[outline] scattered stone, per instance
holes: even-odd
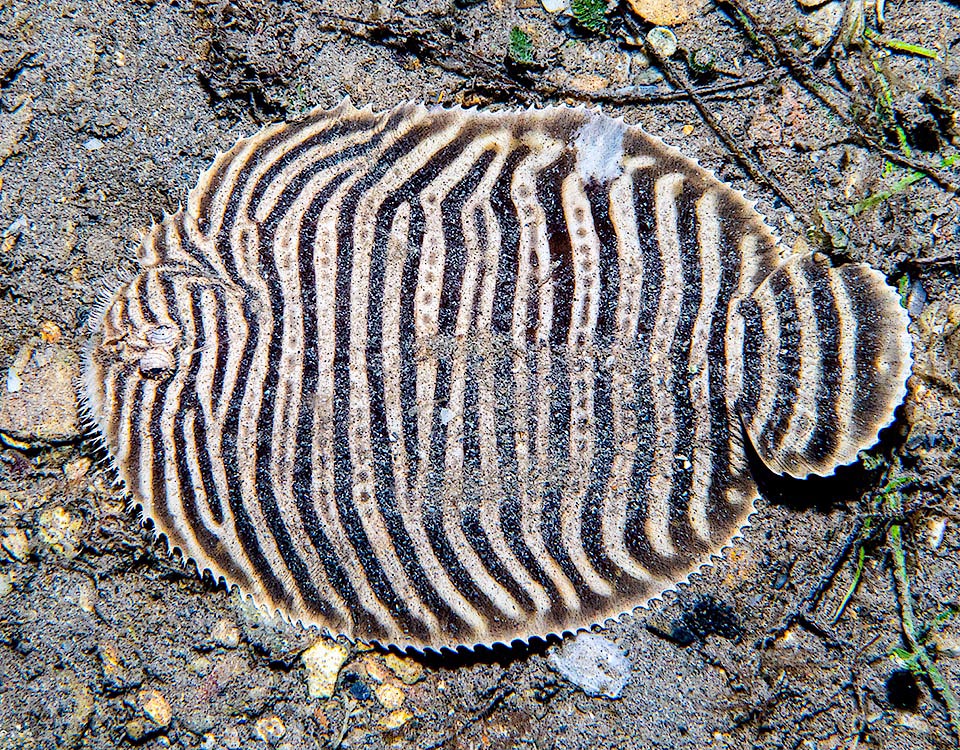
[[[590,633],[580,633],[572,640],[567,642],[548,658],[548,662],[559,674],[592,697],[602,696],[612,699],[619,698],[630,674],[631,666],[624,651],[615,643],[603,637]]]
[[[333,695],[339,674],[348,656],[347,647],[324,637],[302,653],[301,659],[307,671],[307,681],[308,693],[311,698],[327,699]]]
[[[78,533],[82,525],[82,521],[79,517],[75,517],[67,510],[61,506],[43,511],[39,517],[39,528],[40,538],[55,552],[69,558],[75,557],[78,552]]]
[[[411,685],[425,678],[425,673],[422,664],[413,659],[399,656],[389,653],[384,656],[384,663],[389,670],[405,684]]]
[[[374,693],[377,699],[383,706],[389,710],[394,710],[400,707],[404,702],[406,697],[402,689],[395,683],[389,681],[379,685],[375,688]]]
[[[68,482],[79,482],[88,472],[92,465],[92,460],[88,457],[84,456],[68,463],[63,466],[63,473]]]
[[[139,692],[137,696],[137,705],[144,717],[158,730],[166,729],[170,725],[172,718],[172,709],[163,694],[156,690],[147,689]]]
[[[928,636],[928,640],[935,649],[938,655],[942,655],[951,658],[956,658],[960,657],[960,635],[948,631],[946,632],[933,632]]]
[[[407,724],[413,718],[414,714],[409,709],[399,709],[393,711],[386,716],[381,718],[379,722],[380,726],[387,730],[393,731],[398,729]]]
[[[843,18],[845,3],[834,1],[826,4],[820,3],[821,6],[799,19],[798,28],[801,34],[815,47],[820,47],[828,42]]]
[[[677,39],[677,35],[668,29],[662,26],[658,26],[647,33],[647,43],[655,55],[663,61],[675,55],[681,43]]]
[[[39,333],[41,340],[45,343],[58,343],[62,337],[62,332],[59,326],[55,321],[47,320],[40,324]]]
[[[259,739],[272,745],[277,743],[286,733],[286,727],[280,718],[275,715],[270,715],[259,719],[255,724],[253,730],[254,735]]]
[[[86,150],[91,151],[101,150],[104,146],[104,142],[98,138],[91,138],[84,142],[83,146]]]
[[[628,0],[631,9],[644,20],[659,26],[670,26],[682,23],[701,11],[709,4],[710,0]]]
[[[0,548],[2,548],[10,560],[20,562],[25,562],[29,554],[29,542],[25,533],[22,529],[16,528],[8,528],[0,532]]]
[[[27,133],[33,118],[32,98],[26,97],[15,103],[13,108],[0,113],[0,167],[12,155],[21,151],[19,144]]]
[[[541,3],[545,11],[552,14],[560,13],[569,9],[571,5],[571,0],[541,0]]]
[[[242,640],[274,662],[280,664],[289,669],[295,667],[300,660],[302,654],[316,638],[316,634],[287,622],[276,615],[258,607],[250,597],[237,593],[231,596],[231,603],[236,615],[236,622],[241,632],[240,636]]]
[[[673,56],[677,51],[679,45],[676,35],[669,29],[662,27],[655,27],[648,32],[646,39],[648,44],[659,59],[667,59]]]
[[[11,574],[7,572],[0,572],[0,597],[4,597],[13,591],[12,578]]]
[[[377,683],[382,683],[389,679],[391,674],[390,670],[379,661],[378,657],[371,654],[364,657],[361,663],[368,676]]]
[[[212,660],[205,656],[199,656],[188,663],[186,667],[187,672],[202,677],[206,677],[213,669],[213,664]]]
[[[212,630],[211,635],[213,642],[222,647],[228,649],[235,649],[239,646],[240,640],[240,633],[239,628],[230,621],[224,618],[217,621]]]
[[[98,646],[98,654],[101,664],[104,686],[108,695],[121,693],[133,688],[139,687],[142,683],[143,678],[139,667],[133,667],[123,658],[114,644],[110,643],[105,643]]]
[[[234,726],[230,726],[223,732],[222,745],[229,750],[238,750],[243,746],[239,735],[239,730]]]
[[[194,710],[189,712],[181,718],[178,718],[178,723],[191,733],[198,736],[204,735],[212,730],[216,724],[215,718],[209,713],[203,710]]]
[[[128,739],[134,743],[140,743],[147,737],[148,731],[145,720],[137,718],[127,722],[125,726],[125,733]]]
[[[939,518],[929,518],[927,521],[927,543],[929,548],[933,550],[939,549],[943,542],[947,526],[947,520],[941,517]]]
[[[5,388],[0,388],[0,435],[6,443],[21,449],[28,448],[37,443],[55,443],[75,441],[81,435],[75,391],[75,383],[80,375],[77,355],[62,345],[31,340],[22,347],[7,371]]]
[[[93,614],[95,611],[95,604],[98,599],[98,593],[94,584],[88,580],[84,580],[79,586],[77,604],[80,609],[88,614]]]

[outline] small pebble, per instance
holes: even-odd
[[[97,138],[91,138],[84,142],[83,146],[86,150],[91,151],[95,151],[103,148],[104,144],[103,141]]]
[[[328,639],[321,639],[302,653],[301,658],[307,671],[307,681],[308,693],[311,698],[327,699],[333,695],[339,674],[348,656],[348,649],[340,644]]]
[[[39,517],[39,526],[40,538],[55,552],[69,558],[75,557],[78,552],[78,533],[82,525],[82,521],[79,517],[75,517],[63,507],[59,506],[43,511]]]
[[[41,340],[46,343],[55,343],[59,342],[62,336],[62,332],[58,324],[51,320],[47,320],[40,324],[39,332]]]
[[[215,624],[211,633],[211,637],[216,644],[227,649],[235,649],[239,646],[240,640],[240,630],[230,620],[224,619],[220,619]]]
[[[398,709],[403,703],[406,697],[402,689],[394,683],[390,682],[386,682],[377,686],[374,691],[375,696],[382,706],[390,710]]]
[[[425,678],[423,665],[413,659],[398,656],[390,652],[384,656],[384,662],[387,668],[406,685],[411,685]]]
[[[148,689],[139,691],[137,698],[137,704],[144,717],[150,721],[156,728],[163,729],[168,727],[172,719],[172,711],[170,706],[163,694],[156,690]]]
[[[259,719],[255,724],[253,730],[255,736],[259,739],[270,744],[276,744],[286,733],[286,727],[280,718],[275,715],[270,715]]]
[[[413,718],[414,714],[407,709],[399,709],[393,711],[386,716],[380,719],[379,723],[385,730],[396,730],[408,723]]]
[[[27,558],[29,554],[29,542],[25,533],[22,529],[16,528],[8,528],[0,532],[0,546],[9,558],[18,562],[24,562]]]
[[[701,10],[708,4],[710,0],[628,0],[631,9],[644,20],[657,25],[670,26],[682,23]]]
[[[243,746],[239,735],[239,731],[236,726],[231,726],[223,731],[222,744],[228,750],[238,750]]]
[[[369,678],[378,683],[382,683],[389,679],[391,672],[380,662],[376,656],[372,655],[366,655],[361,663]]]
[[[646,40],[648,44],[657,57],[663,59],[667,59],[673,56],[677,52],[678,46],[678,41],[676,35],[669,29],[662,27],[657,27],[650,30],[647,35]]]
[[[0,597],[5,597],[13,591],[12,578],[11,574],[7,572],[0,572]]]
[[[541,4],[546,12],[553,14],[559,13],[570,8],[571,4],[571,0],[541,0]]]
[[[948,521],[944,518],[931,518],[927,520],[927,539],[928,547],[933,550],[937,550],[942,545]]]
[[[631,666],[624,651],[612,641],[591,633],[580,633],[571,641],[566,642],[562,647],[548,658],[548,663],[566,679],[591,696],[602,696],[613,699],[619,698],[630,674]]]
[[[24,444],[28,447],[38,442],[67,442],[77,439],[81,431],[74,383],[79,379],[79,362],[76,354],[61,344],[45,343],[35,339],[22,346],[7,370],[5,386],[0,392],[0,430],[7,443]]]
[[[66,479],[70,482],[76,482],[83,478],[88,472],[92,465],[92,460],[88,457],[84,456],[68,463],[63,466],[63,472]]]

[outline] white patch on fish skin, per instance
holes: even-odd
[[[584,184],[597,183],[605,186],[622,174],[624,151],[623,143],[626,126],[621,120],[615,120],[603,117],[594,117],[587,120],[577,133],[574,143],[577,152],[576,169]]]

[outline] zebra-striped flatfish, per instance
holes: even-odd
[[[902,400],[912,358],[907,315],[881,274],[859,263],[833,267],[822,255],[788,255],[743,196],[641,129],[582,108],[489,112],[405,104],[381,113],[344,104],[292,123],[272,125],[220,155],[178,211],[147,231],[139,252],[140,273],[119,288],[99,315],[85,367],[86,403],[127,490],[172,548],[287,618],[366,641],[430,649],[513,641],[576,630],[632,610],[685,580],[741,532],[759,492],[750,468],[757,460],[779,475],[828,475],[874,443]]]

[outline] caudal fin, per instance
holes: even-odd
[[[793,257],[770,274],[739,307],[743,320],[743,381],[737,405],[749,438],[765,465],[778,474],[802,477],[812,474],[825,476],[856,460],[858,452],[875,444],[879,432],[893,421],[895,410],[904,399],[912,362],[907,313],[900,304],[898,295],[878,271],[860,263],[833,267],[822,254]]]

